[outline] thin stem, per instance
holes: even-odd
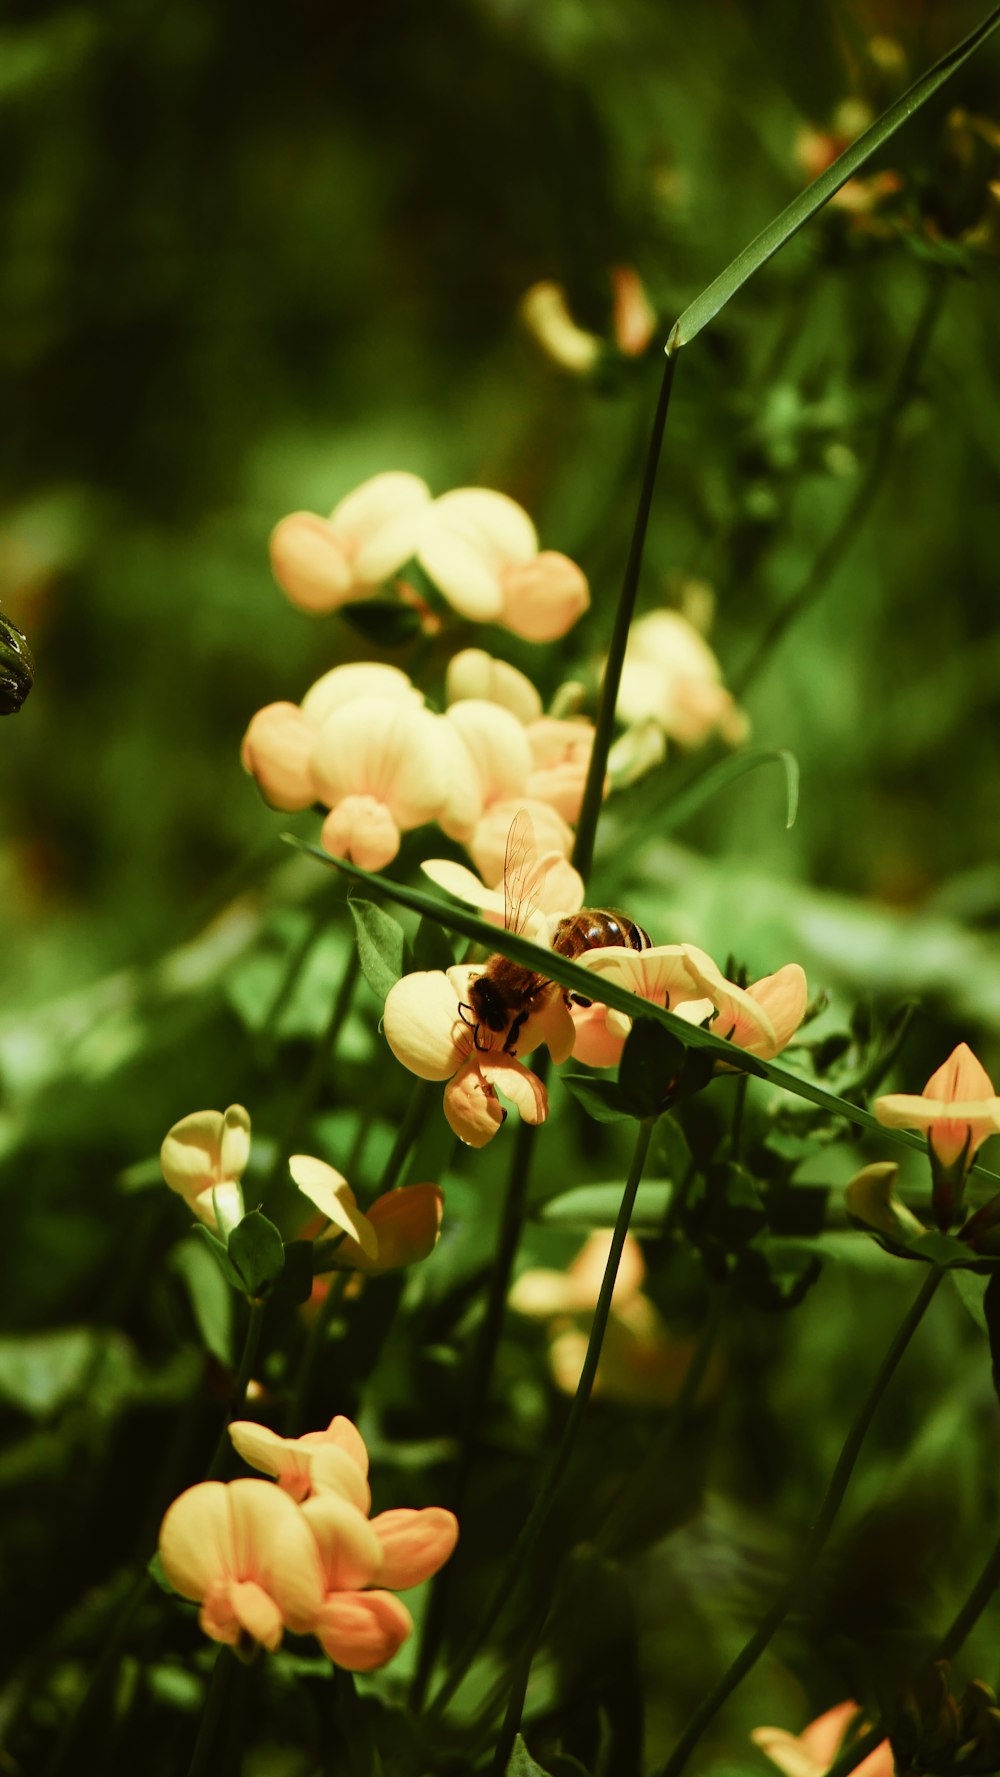
[[[210,1480],[218,1479],[226,1468],[231,1447],[228,1432],[229,1425],[243,1409],[259,1345],[266,1303],[258,1299],[251,1299],[249,1316],[242,1355],[225,1421],[221,1429],[205,1479]]]
[[[214,1755],[221,1722],[232,1689],[237,1662],[227,1646],[220,1649],[214,1666],[187,1777],[206,1777],[217,1770]]]
[[[940,312],[946,280],[939,268],[933,269],[903,361],[879,421],[871,456],[838,525],[825,543],[800,586],[771,619],[742,672],[735,676],[731,689],[736,698],[743,696],[787,631],[818,598],[856,536],[876,496],[890,460],[897,424],[914,390],[917,376]]]
[[[497,1248],[491,1271],[486,1304],[469,1379],[460,1452],[451,1486],[450,1507],[460,1519],[490,1391],[515,1258],[522,1233],[532,1158],[536,1148],[534,1127],[522,1121],[518,1128],[502,1211]],[[445,1567],[437,1577],[431,1592],[411,1695],[411,1708],[421,1709],[443,1633],[450,1590],[449,1569]],[[543,1080],[548,1066],[548,1051],[541,1056],[536,1072]]]
[[[960,1648],[1000,1586],[1000,1541],[998,1541],[966,1600],[939,1644],[934,1655],[934,1660],[951,1660]],[[887,1735],[884,1721],[880,1718],[864,1735],[843,1752],[831,1768],[828,1777],[847,1777]]]
[[[296,1142],[302,1123],[312,1108],[323,1083],[338,1034],[350,1010],[354,992],[360,973],[360,963],[356,948],[351,949],[327,1025],[314,1050],[312,1058],[286,1124],[284,1135],[279,1144],[266,1189],[270,1189],[283,1178],[288,1159]]]
[[[736,1086],[730,1136],[730,1147],[729,1158],[731,1163],[736,1164],[740,1161],[745,1104],[749,1080],[749,1076],[744,1073],[739,1076]]]
[[[378,1187],[378,1195],[382,1195],[394,1188],[399,1181],[406,1161],[423,1128],[431,1102],[431,1083],[419,1079],[415,1084]]]
[[[612,1238],[580,1378],[557,1451],[548,1474],[516,1542],[511,1558],[477,1629],[467,1638],[461,1655],[432,1703],[431,1714],[439,1717],[466,1674],[510,1596],[550,1516],[561,1481],[571,1460],[592,1392],[620,1260],[656,1119],[646,1118],[639,1124],[634,1152]]]
[[[665,1471],[665,1466],[679,1434],[686,1424],[711,1359],[728,1304],[726,1295],[720,1291],[711,1307],[700,1333],[681,1387],[664,1423],[638,1467],[628,1474],[612,1503],[596,1544],[599,1552],[613,1554],[623,1532],[634,1526],[638,1508]]]
[[[310,1396],[317,1369],[326,1343],[331,1322],[341,1306],[349,1273],[341,1272],[331,1280],[326,1295],[313,1321],[301,1363],[289,1416],[288,1435],[293,1437],[300,1434],[304,1426]]]
[[[945,1274],[944,1269],[932,1268],[896,1334],[849,1431],[817,1517],[793,1573],[782,1588],[767,1615],[726,1672],[693,1715],[669,1758],[657,1770],[654,1777],[677,1777],[702,1734],[733,1691],[759,1659],[803,1591],[825,1545],[845,1495],[868,1430],[882,1396]]]
[[[936,1654],[936,1659],[951,1659],[962,1645],[1000,1585],[1000,1540],[990,1555],[980,1576],[943,1638]]]
[[[572,857],[572,863],[586,881],[590,871],[609,751],[611,746],[622,667],[635,606],[645,541],[676,365],[676,354],[668,350],[650,437],[628,558],[606,659],[597,712],[594,737]]]

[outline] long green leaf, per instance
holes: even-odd
[[[466,908],[414,888],[379,877],[286,833],[282,839],[316,860],[380,891],[385,897],[485,947],[491,953],[503,955],[571,991],[614,1008],[633,1018],[654,1018],[665,1026],[688,1047],[706,1050],[735,1071],[751,1074],[889,1141],[926,1153],[925,1143],[911,1132],[883,1127],[872,1114],[771,1062],[764,1062],[701,1027],[690,1024],[678,1016],[563,957],[484,920]],[[1000,1176],[976,1165],[970,1171],[1000,1189]]]
[[[799,792],[799,767],[795,754],[784,748],[761,747],[746,749],[717,762],[701,773],[665,807],[657,819],[657,833],[661,835],[683,824],[719,791],[742,776],[768,763],[781,763],[785,774],[786,830],[793,826],[797,815]]]
[[[844,184],[950,79],[1000,25],[1000,6],[996,6],[981,24],[925,73],[869,127],[866,131],[739,253],[716,279],[684,310],[670,334],[667,351],[674,354],[693,339],[774,254],[778,252]]]

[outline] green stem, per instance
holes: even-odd
[[[798,589],[773,616],[742,672],[735,677],[731,688],[735,697],[742,698],[790,627],[817,600],[857,534],[874,501],[890,461],[897,424],[910,399],[941,308],[946,280],[939,267],[933,269],[901,366],[880,419],[870,459],[841,518]]]
[[[767,1615],[726,1672],[693,1715],[669,1758],[657,1770],[654,1777],[677,1777],[703,1733],[733,1691],[759,1659],[806,1586],[825,1545],[845,1495],[862,1445],[881,1398],[946,1272],[934,1266],[927,1277],[896,1334],[848,1434],[818,1514],[801,1555],[792,1574],[779,1593]]]
[[[423,1128],[431,1103],[431,1082],[418,1080],[414,1087],[379,1184],[377,1195],[382,1195],[391,1190],[398,1184],[406,1161]]]
[[[225,1645],[220,1650],[214,1666],[187,1777],[206,1777],[217,1772],[219,1766],[213,1757],[223,1715],[230,1696],[236,1671],[237,1660]]]
[[[608,1555],[614,1552],[623,1533],[635,1527],[637,1514],[644,1500],[655,1487],[663,1473],[678,1436],[685,1426],[710,1362],[727,1307],[727,1298],[721,1291],[711,1306],[677,1396],[662,1427],[654,1439],[638,1467],[627,1476],[612,1503],[596,1544],[599,1551]]]
[[[219,1435],[205,1479],[219,1479],[227,1466],[231,1447],[228,1432],[229,1424],[239,1416],[245,1404],[247,1390],[259,1346],[266,1303],[258,1299],[250,1299],[250,1310],[243,1350],[228,1411]]]
[[[534,1127],[522,1121],[518,1129],[502,1212],[497,1248],[491,1271],[485,1310],[468,1383],[460,1452],[451,1487],[450,1506],[460,1521],[490,1390],[515,1258],[522,1233],[532,1158],[536,1147]],[[420,1711],[443,1634],[450,1591],[450,1569],[446,1567],[436,1578],[428,1606],[411,1696],[411,1707]],[[542,1080],[548,1069],[548,1051],[544,1052],[535,1071]]]
[[[730,1135],[730,1144],[729,1161],[734,1164],[739,1164],[741,1153],[744,1113],[749,1080],[749,1076],[743,1072],[737,1080]]]
[[[555,1457],[533,1507],[517,1539],[512,1556],[477,1629],[466,1640],[462,1654],[433,1701],[430,1714],[439,1717],[467,1673],[519,1579],[549,1519],[561,1481],[575,1449],[594,1384],[620,1260],[656,1119],[648,1118],[640,1121],[632,1161],[615,1226],[580,1378]]]
[[[289,1116],[265,1189],[265,1193],[281,1181],[304,1120],[310,1112],[323,1084],[337,1037],[349,1011],[360,972],[360,964],[356,948],[351,949],[327,1025],[314,1050],[311,1062]]]
[[[937,1648],[934,1660],[951,1660],[960,1648],[1000,1586],[1000,1540],[991,1553],[978,1579]],[[880,1719],[859,1739],[843,1752],[831,1768],[826,1777],[847,1777],[886,1736],[885,1723]]]
[[[633,619],[645,541],[676,365],[676,354],[667,350],[662,382],[650,436],[630,548],[610,641],[599,698],[593,742],[572,857],[573,864],[585,881],[590,873],[598,819],[602,802],[608,755],[612,741],[620,680],[631,623]]]
[[[289,1416],[288,1436],[298,1436],[304,1428],[309,1400],[318,1365],[326,1343],[331,1323],[342,1303],[349,1273],[345,1271],[331,1279],[327,1294],[315,1316],[304,1351]]]

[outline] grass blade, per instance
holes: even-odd
[[[952,77],[968,58],[976,52],[1000,24],[1000,6],[996,6],[980,25],[927,71],[866,130],[842,155],[801,193],[737,255],[718,277],[685,309],[672,330],[666,349],[673,354],[693,339],[773,255],[777,253],[846,182]]]

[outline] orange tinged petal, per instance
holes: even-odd
[[[336,1664],[349,1671],[366,1672],[380,1668],[393,1658],[412,1631],[412,1619],[405,1607],[390,1592],[370,1591],[358,1593],[346,1593],[329,1597],[314,1630],[325,1651]]]
[[[395,1509],[378,1514],[370,1523],[382,1546],[383,1562],[380,1578],[383,1585],[398,1590],[404,1590],[424,1582],[440,1569],[452,1554],[458,1538],[458,1523],[453,1513],[437,1506],[419,1510]]]

